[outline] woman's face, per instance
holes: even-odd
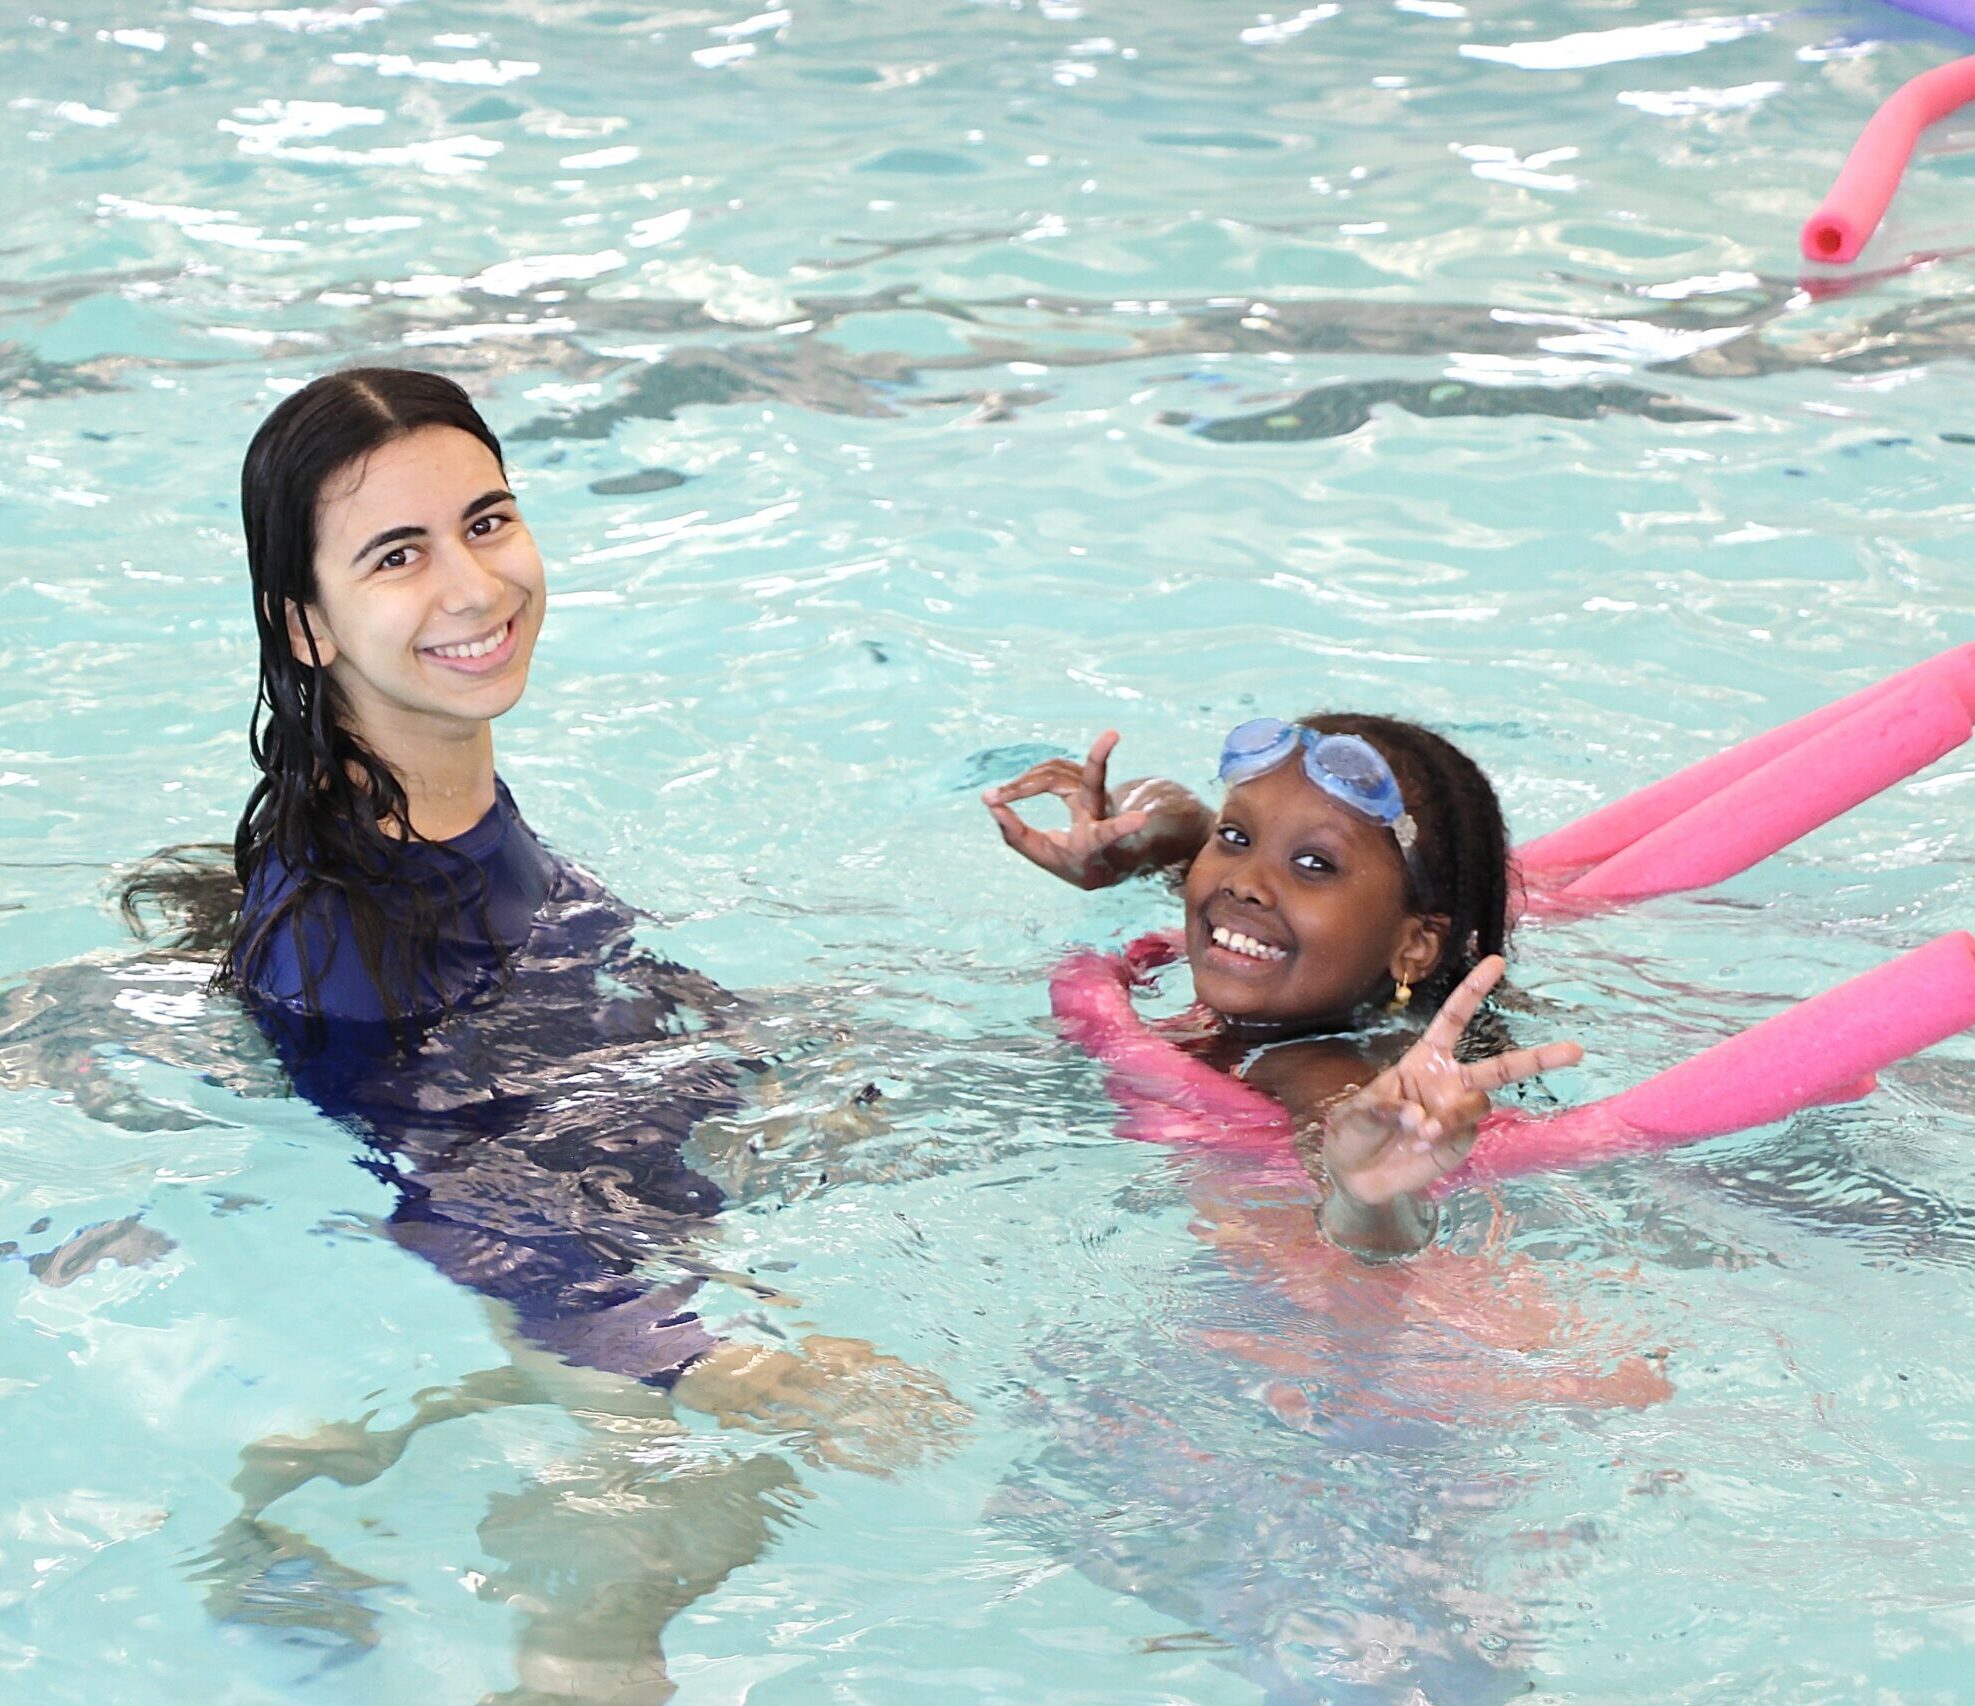
[[[1383,993],[1388,979],[1421,980],[1436,962],[1446,921],[1408,912],[1401,858],[1390,830],[1321,792],[1293,761],[1231,789],[1185,884],[1187,950],[1198,1000],[1233,1021],[1288,1031],[1346,1017],[1360,1004]]]
[[[455,428],[434,425],[394,440],[327,479],[317,501],[316,600],[307,610],[319,653],[361,737],[387,759],[406,742],[474,733],[518,702],[546,604],[543,565],[498,461],[477,438]],[[291,606],[288,632],[297,657],[306,664],[309,650]]]

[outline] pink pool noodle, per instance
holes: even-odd
[[[1464,1174],[1504,1176],[1542,1169],[1582,1166],[1623,1154],[1671,1146],[1773,1122],[1805,1107],[1866,1094],[1880,1068],[1975,1025],[1975,937],[1956,931],[1793,1007],[1612,1098],[1542,1119],[1504,1110],[1488,1116]]]
[[[1152,1030],[1136,1009],[1130,991],[1146,970],[1179,958],[1183,950],[1177,932],[1160,932],[1140,938],[1121,954],[1079,953],[1061,963],[1050,979],[1051,1005],[1063,1034],[1106,1065],[1108,1088],[1126,1112],[1119,1134],[1142,1140],[1285,1159],[1290,1156],[1291,1123],[1284,1107],[1237,1079],[1215,1070]]]
[[[1576,875],[1605,860],[1826,727],[1922,677],[1938,675],[1950,681],[1971,713],[1975,715],[1975,642],[1955,648],[1781,726],[1725,750],[1521,846],[1516,860],[1526,880],[1541,882],[1547,877]]]
[[[1806,260],[1839,263],[1854,259],[1872,236],[1892,199],[1919,136],[1925,128],[1975,98],[1975,56],[1935,68],[1908,81],[1881,105],[1860,135],[1826,198],[1802,228],[1800,243]]]
[[[1611,1098],[1547,1117],[1502,1109],[1488,1116],[1468,1165],[1441,1185],[1448,1189],[1476,1175],[1503,1177],[1537,1170],[1573,1168],[1770,1123],[1808,1106],[1867,1095],[1882,1067],[1975,1025],[1975,937],[1957,931],[1825,992]],[[1121,954],[1081,953],[1064,962],[1051,978],[1052,1005],[1065,1034],[1107,1066],[1109,1088],[1124,1109],[1120,1136],[1249,1157],[1257,1166],[1295,1167],[1288,1111],[1241,1081],[1215,1071],[1153,1031],[1133,1005],[1130,992],[1144,970],[1179,957],[1178,937],[1169,932],[1143,938]]]
[[[1850,716],[1830,723],[1792,748],[1726,786],[1569,884],[1562,892],[1571,900],[1611,902],[1707,886],[1740,872],[1965,742],[1971,731],[1969,710],[1944,676],[1923,675],[1869,701]]]

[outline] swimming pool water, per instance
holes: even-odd
[[[469,1701],[513,1687],[520,1624],[677,1538],[656,1510],[694,1475],[787,1484],[769,1542],[664,1631],[681,1701],[1953,1701],[1967,1698],[1975,1169],[1967,1040],[1891,1071],[1874,1099],[1663,1158],[1515,1185],[1452,1232],[1490,1288],[1523,1256],[1584,1329],[1575,1349],[1513,1358],[1425,1319],[1327,1314],[1230,1248],[1240,1224],[1194,1161],[1117,1142],[1095,1071],[1049,1033],[1043,979],[1064,948],[1167,920],[1156,893],[1072,894],[1009,858],[975,799],[980,787],[1115,725],[1125,765],[1201,782],[1230,722],[1328,704],[1397,711],[1446,727],[1489,767],[1522,836],[1975,633],[1968,546],[1974,279],[1961,221],[1970,125],[1941,126],[1858,269],[1802,279],[1794,234],[1874,103],[1961,39],[1865,0],[1795,12],[1346,0],[1274,13],[1183,0],[682,7],[623,0],[405,0],[315,5],[41,0],[5,21],[0,309],[0,1024],[0,1282],[14,1318],[0,1370],[0,1687],[35,1701]],[[282,390],[358,359],[441,366],[483,401],[552,566],[552,606],[528,698],[500,728],[502,769],[537,830],[655,915],[652,943],[791,1016],[812,1042],[742,1145],[703,1157],[736,1190],[716,1259],[797,1301],[710,1284],[707,1312],[739,1333],[859,1335],[941,1377],[975,1417],[956,1452],[883,1480],[804,1463],[793,1442],[719,1430],[609,1440],[573,1406],[502,1406],[426,1428],[369,1483],[311,1482],[267,1513],[305,1543],[228,1601],[211,1564],[246,1447],[372,1413],[380,1430],[507,1355],[479,1303],[376,1233],[387,1197],[185,973],[138,963],[109,897],[117,869],[167,843],[226,838],[243,798],[252,648],[234,514],[240,450]],[[1960,753],[1722,889],[1522,933],[1517,979],[1588,1058],[1551,1090],[1598,1095],[1971,917],[1970,760]],[[1664,1346],[1672,1396],[1638,1409],[1581,1403],[1570,1377]]]

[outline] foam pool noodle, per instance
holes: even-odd
[[[1474,1179],[1580,1167],[1771,1123],[1806,1107],[1868,1095],[1881,1068],[1975,1026],[1975,937],[1956,931],[1797,1005],[1615,1096],[1546,1117],[1502,1109],[1488,1115],[1466,1165],[1435,1188],[1443,1191]],[[1080,953],[1065,961],[1051,978],[1052,1006],[1065,1034],[1107,1067],[1107,1086],[1125,1112],[1117,1131],[1123,1137],[1232,1155],[1258,1168],[1299,1170],[1287,1110],[1239,1080],[1216,1071],[1152,1030],[1133,1005],[1131,991],[1145,969],[1177,958],[1181,949],[1173,932],[1135,942],[1124,954]]]
[[[1050,980],[1051,1006],[1062,1033],[1106,1066],[1108,1089],[1124,1111],[1118,1134],[1141,1141],[1220,1150],[1279,1160],[1292,1160],[1290,1119],[1280,1104],[1192,1056],[1152,1030],[1133,1004],[1132,989],[1147,970],[1179,958],[1183,951],[1178,932],[1159,932],[1141,938],[1120,954],[1079,953],[1058,965]]]
[[[1685,818],[1685,833],[1706,842],[1715,832],[1702,806],[1744,778],[1778,762],[1810,739],[1933,678],[1948,684],[1966,712],[1975,715],[1975,643],[1914,665],[1793,721],[1717,753],[1519,847],[1515,860],[1531,905],[1566,891],[1574,881],[1673,821]],[[1902,769],[1897,751],[1869,737],[1846,759],[1855,777],[1872,782],[1868,793],[1885,788],[1918,766]],[[1773,771],[1769,789],[1777,793],[1788,785],[1789,769]],[[1757,843],[1754,858],[1776,851],[1790,836],[1765,847]],[[1573,899],[1588,903],[1600,885],[1591,885]],[[1647,892],[1666,892],[1682,883],[1653,883]]]
[[[1806,260],[1841,264],[1856,258],[1875,231],[1896,190],[1921,131],[1975,98],[1975,57],[1967,57],[1933,69],[1909,80],[1879,107],[1856,141],[1829,193],[1801,229],[1800,246]],[[1944,14],[1916,5],[1908,8],[1939,17]]]
[[[1971,734],[1970,713],[1957,691],[1941,676],[1922,676],[1877,697],[1712,794],[1570,883],[1562,892],[1566,900],[1612,902],[1707,886],[1731,877],[1961,745]]]
[[[1475,1175],[1500,1177],[1549,1168],[1586,1166],[1619,1155],[1667,1147],[1770,1123],[1808,1106],[1856,1098],[1872,1090],[1879,1069],[1975,1025],[1975,936],[1956,931],[1797,1005],[1612,1098],[1544,1118],[1504,1109],[1488,1116],[1465,1169],[1444,1184]]]
[[[1607,860],[1727,787],[1837,722],[1923,678],[1938,676],[1948,681],[1971,714],[1975,716],[1975,642],[1952,649],[1810,713],[1725,750],[1521,846],[1515,858],[1525,880],[1537,886],[1561,884]],[[1887,774],[1878,785],[1886,786],[1899,777]]]

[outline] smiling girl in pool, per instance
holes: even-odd
[[[1321,1225],[1333,1241],[1369,1257],[1402,1254],[1428,1242],[1438,1218],[1426,1191],[1465,1159],[1494,1090],[1581,1058],[1573,1042],[1458,1059],[1457,1047],[1504,970],[1509,878],[1506,834],[1494,792],[1476,765],[1449,742],[1410,722],[1360,715],[1314,715],[1294,724],[1257,718],[1230,732],[1219,767],[1228,792],[1218,815],[1173,782],[1141,781],[1109,794],[1105,777],[1116,734],[1101,735],[1083,764],[1050,760],[984,796],[1010,847],[1078,887],[1102,887],[1145,869],[1185,867],[1185,945],[1198,1005],[1179,1030],[1199,1057],[1281,1102],[1321,1149],[1311,1168],[1326,1189]],[[1013,802],[1050,793],[1065,800],[1073,817],[1068,830],[1040,831],[1013,812]],[[1396,1058],[1377,1049],[1392,1013],[1426,1013],[1428,1025]]]

